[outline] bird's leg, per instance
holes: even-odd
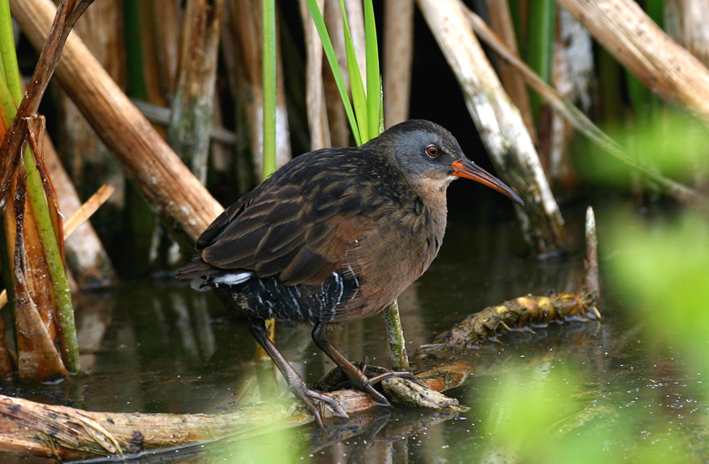
[[[372,384],[389,377],[396,376],[401,373],[393,372],[380,375],[375,378],[375,382],[366,377],[366,375],[346,358],[327,340],[325,332],[325,324],[321,321],[316,322],[312,333],[312,337],[316,344],[342,371],[348,378],[354,387],[359,390],[368,394],[372,399],[375,404],[382,406],[390,406],[389,401],[382,394],[375,390]]]
[[[249,326],[250,330],[255,339],[263,348],[281,372],[289,385],[313,414],[319,426],[324,428],[321,414],[314,401],[325,403],[339,416],[345,418],[350,418],[336,399],[331,397],[317,391],[309,389],[304,381],[267,336],[264,320],[259,318],[251,318]]]

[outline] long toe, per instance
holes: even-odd
[[[304,401],[308,406],[316,417],[316,421],[319,416],[321,417],[320,412],[318,408],[311,407],[308,403],[313,404],[313,400],[321,404],[325,404],[330,407],[336,416],[342,418],[349,419],[349,415],[345,411],[337,400],[323,393],[313,390],[307,389],[304,393]],[[320,419],[319,423],[322,428],[322,420]],[[309,401],[305,401],[306,397]]]
[[[415,381],[415,376],[411,372],[403,371],[389,371],[391,372],[386,372],[378,375],[374,377],[369,378],[369,384],[375,385],[386,379],[395,377],[400,378],[408,378]]]
[[[364,392],[371,398],[373,403],[378,406],[387,407],[391,407],[391,403],[387,400],[385,396],[379,392],[368,382],[365,386],[357,389]]]

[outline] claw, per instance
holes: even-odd
[[[349,415],[345,411],[337,400],[323,393],[309,389],[304,385],[294,385],[292,386],[296,394],[303,402],[313,415],[319,427],[324,428],[322,416],[323,416],[323,405],[327,405],[333,412],[335,416],[340,418],[349,419]]]

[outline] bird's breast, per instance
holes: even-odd
[[[361,286],[360,292],[350,301],[343,304],[343,310],[339,312],[338,321],[356,319],[373,315],[395,300],[401,293],[427,270],[439,251],[442,242],[446,224],[445,205],[442,213],[422,204],[418,212],[413,209],[393,208],[386,210],[387,218],[377,221],[378,225],[354,243],[348,251],[348,262],[359,270],[358,275]]]

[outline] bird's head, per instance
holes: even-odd
[[[524,204],[520,197],[507,185],[474,163],[465,156],[456,139],[449,131],[437,124],[424,120],[410,120],[394,126],[368,143],[383,146],[383,150],[413,183],[429,190],[445,190],[452,181],[459,177],[470,179],[487,186],[507,196],[520,205]]]

